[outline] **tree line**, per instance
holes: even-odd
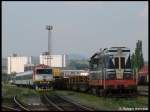
[[[135,52],[132,54],[131,59],[131,63],[134,74],[135,73],[141,69],[144,65],[144,60],[142,50],[142,42],[143,41],[139,40],[138,41],[136,44]]]

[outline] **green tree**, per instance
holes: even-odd
[[[144,60],[142,50],[142,42],[143,41],[139,40],[138,41],[136,44],[135,53],[132,54],[131,58],[132,68],[135,73],[135,69],[139,70],[138,71],[142,68],[144,64]]]
[[[134,74],[135,72],[135,54],[133,53],[131,57],[131,67],[132,67]]]
[[[70,62],[68,66],[69,69],[88,69],[89,65],[88,67],[88,61],[82,60],[70,60]]]
[[[8,83],[8,82],[10,79],[10,74],[4,73],[2,73],[2,82],[7,83]]]
[[[77,63],[76,65],[76,69],[88,69],[88,65],[84,64]]]
[[[11,79],[9,80],[12,80],[14,82],[15,81],[16,73],[17,72],[13,72],[10,74],[11,76],[10,75]]]

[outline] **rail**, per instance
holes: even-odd
[[[2,105],[2,108],[13,111],[22,111],[20,109],[16,109],[5,105]]]
[[[63,109],[58,106],[50,100],[46,94],[43,95],[43,96],[49,104],[53,106],[55,108],[60,111],[63,111]]]
[[[84,106],[82,106],[79,104],[73,102],[65,99],[66,98],[63,98],[57,95],[47,95],[46,93],[45,98],[46,96],[47,100],[49,100],[49,102],[55,106],[55,107],[61,111],[93,111],[93,110],[88,108]]]
[[[30,111],[30,110],[23,106],[16,98],[16,96],[14,96],[14,102],[22,109],[26,111]]]

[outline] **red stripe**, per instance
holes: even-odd
[[[116,85],[125,85],[123,86],[128,87],[130,85],[136,85],[136,81],[134,80],[91,80],[90,79],[89,84],[95,86],[99,86],[104,85],[105,82],[105,86],[109,86],[112,85],[116,87],[118,86]]]
[[[106,80],[105,83],[106,87],[108,85],[115,85],[113,86],[117,87],[117,85],[125,85],[123,86],[128,87],[130,85],[136,85],[136,81],[134,80]]]

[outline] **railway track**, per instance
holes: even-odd
[[[28,111],[30,111],[30,109],[29,109],[22,104],[21,103],[19,100],[18,101],[15,95],[14,99],[15,103],[19,106],[21,110]]]
[[[82,106],[78,104],[76,104],[61,97],[57,95],[51,95],[44,94],[40,95],[41,102],[40,105],[27,104],[25,105],[20,102],[17,98],[16,96],[15,96],[8,100],[9,104],[7,103],[3,104],[2,106],[2,110],[5,111],[90,111],[88,110],[92,111],[92,110],[86,107]]]
[[[45,94],[40,96],[42,103],[49,109],[47,110],[54,111],[62,111],[61,108],[60,108],[50,100],[48,98]]]
[[[148,93],[146,92],[138,92],[138,95],[143,96],[148,96]]]
[[[26,104],[26,106],[21,103],[16,97],[17,96],[15,96],[9,100],[9,101],[12,103],[8,105],[4,104],[2,106],[2,110],[5,111],[61,111],[59,110],[53,105],[49,102],[47,102],[47,100],[42,94],[41,98],[42,104],[38,105],[31,104],[33,105]]]
[[[18,109],[5,105],[2,105],[2,110],[5,111],[20,111],[22,110]]]
[[[58,110],[56,111],[91,111],[93,110],[86,107],[82,106],[78,104],[76,104],[61,97],[57,95],[49,95],[45,94],[44,96],[45,98],[49,103],[50,104]]]
[[[10,103],[11,101],[11,106],[9,105],[4,104],[6,105],[2,105],[2,109],[6,111],[30,111],[30,110],[23,106],[19,101],[19,99],[18,101],[15,95],[11,100]]]
[[[138,86],[138,95],[143,96],[148,96],[148,86]]]

